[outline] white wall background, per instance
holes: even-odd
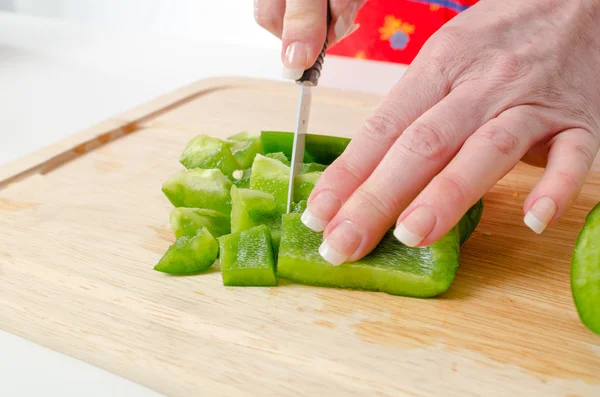
[[[253,15],[253,0],[247,0],[0,0],[0,9],[8,10],[38,16],[63,19],[78,23],[102,26],[112,31],[126,31],[145,32],[191,39],[240,44],[248,44],[255,48],[279,48],[279,40],[256,25]]]

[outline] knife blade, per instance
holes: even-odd
[[[305,148],[305,139],[308,127],[308,121],[310,113],[311,101],[311,86],[301,82],[297,115],[296,130],[295,128],[294,136],[290,169],[287,205],[286,212],[290,213],[293,200],[295,176],[299,174],[303,164]]]
[[[313,86],[317,86],[329,40],[326,38],[323,47],[314,65],[305,71],[301,77],[295,81],[299,84],[300,89],[297,112],[296,127],[294,133],[290,171],[288,183],[288,194],[286,212],[290,214],[294,196],[294,185],[295,177],[299,174],[303,164],[305,149],[305,140],[307,131],[311,105],[311,91]],[[327,32],[329,32],[332,17],[331,16],[330,2],[328,0],[327,5]]]

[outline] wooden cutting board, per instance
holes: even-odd
[[[577,202],[560,223],[539,237],[524,227],[522,203],[542,171],[520,164],[487,194],[484,214],[479,227],[462,249],[459,271],[451,289],[439,298],[423,300],[369,292],[310,287],[284,282],[277,288],[224,288],[218,269],[193,277],[171,277],[151,269],[174,239],[167,223],[171,206],[160,190],[163,180],[181,168],[177,160],[187,141],[201,132],[224,137],[243,130],[294,130],[297,85],[235,78],[223,78],[199,82],[126,113],[0,169],[0,328],[19,336],[103,368],[170,396],[311,396],[320,393],[327,396],[600,396],[600,340],[580,323],[570,294],[569,273],[571,251],[586,214],[600,198],[600,166],[591,174]],[[376,96],[318,88],[314,92],[310,131],[351,137],[381,99]]]

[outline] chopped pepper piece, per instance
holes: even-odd
[[[266,157],[277,160],[288,166],[290,166],[291,163],[289,159],[285,155],[283,152],[273,152],[275,153],[271,153],[265,154],[265,158]]]
[[[322,172],[310,172],[312,173],[300,174],[295,177],[294,202],[298,202],[302,200],[307,200],[315,186],[318,180],[322,174]]]
[[[327,167],[327,166],[322,164],[316,163],[303,163],[300,173],[303,174],[315,172],[320,172],[324,171]]]
[[[270,227],[271,231],[271,237],[275,251],[277,252],[280,240],[281,222],[281,211],[276,205],[275,199],[273,195],[265,192],[249,189],[242,189],[232,186],[231,193],[232,202],[231,221],[231,233],[235,233],[255,227],[264,224]]]
[[[250,180],[250,189],[263,191],[272,194],[275,198],[278,210],[280,214],[285,213],[287,202],[288,188],[290,167],[289,167],[277,160],[261,155],[257,155],[252,170],[252,174]],[[298,201],[307,199],[314,187],[322,172],[312,172],[310,173],[297,175],[295,179],[294,201]]]
[[[179,207],[172,210],[170,216],[170,224],[176,238],[187,236],[192,237],[196,235],[197,231],[205,226],[211,234],[216,237],[230,233],[230,216],[231,215],[208,209]]]
[[[217,241],[205,227],[202,227],[194,237],[185,236],[178,238],[168,249],[155,267],[154,270],[166,273],[179,275],[199,273],[208,269],[215,263],[218,255],[219,246]]]
[[[300,214],[291,213],[283,216],[283,226],[278,259],[277,272],[278,277],[306,284],[330,287],[359,289],[385,292],[389,294],[417,297],[432,297],[440,294],[447,290],[454,278],[459,263],[459,236],[456,227],[438,242],[426,247],[410,248],[399,242],[390,231],[370,254],[358,261],[331,267],[317,252],[322,240],[322,234],[314,232],[302,224]]]
[[[232,145],[232,141],[224,141],[220,139],[201,134],[189,141],[180,157],[180,162],[188,169],[200,168],[203,169],[219,169],[226,177],[231,177],[234,171],[241,168],[231,149]]]
[[[262,153],[262,149],[261,138],[259,134],[253,134],[244,131],[228,138],[227,142],[231,143],[230,148],[231,151],[238,163],[240,168],[245,169],[251,167],[257,153]]]
[[[220,265],[222,273],[223,284],[227,286],[276,286],[278,282],[275,271],[275,259],[273,254],[270,230],[265,224],[239,232],[219,237],[220,257]]]
[[[257,155],[252,167],[252,172],[250,180],[250,189],[258,190],[272,194],[274,196],[278,209],[282,215],[285,211],[287,199],[288,182],[290,167],[277,160],[261,155]]]
[[[219,169],[193,169],[179,171],[163,182],[162,191],[175,207],[204,208],[226,213],[231,212],[230,193],[232,183]]]

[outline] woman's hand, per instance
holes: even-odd
[[[287,78],[295,80],[301,77],[304,71],[313,65],[321,51],[327,34],[330,46],[353,31],[356,13],[365,0],[330,0],[332,21],[330,29],[327,33],[327,0],[254,0],[254,15],[258,24],[276,36],[282,39],[282,47],[281,54],[284,67],[284,73]]]
[[[311,195],[302,221],[308,226],[325,234],[320,254],[334,265],[359,259],[369,253],[396,222],[395,236],[407,246],[430,245],[452,229],[467,210],[521,160],[546,169],[524,204],[525,223],[538,234],[558,220],[572,204],[583,184],[599,148],[600,134],[600,2],[596,0],[557,1],[553,0],[483,0],[449,22],[430,38],[405,74],[366,121],[343,154],[325,171]]]

